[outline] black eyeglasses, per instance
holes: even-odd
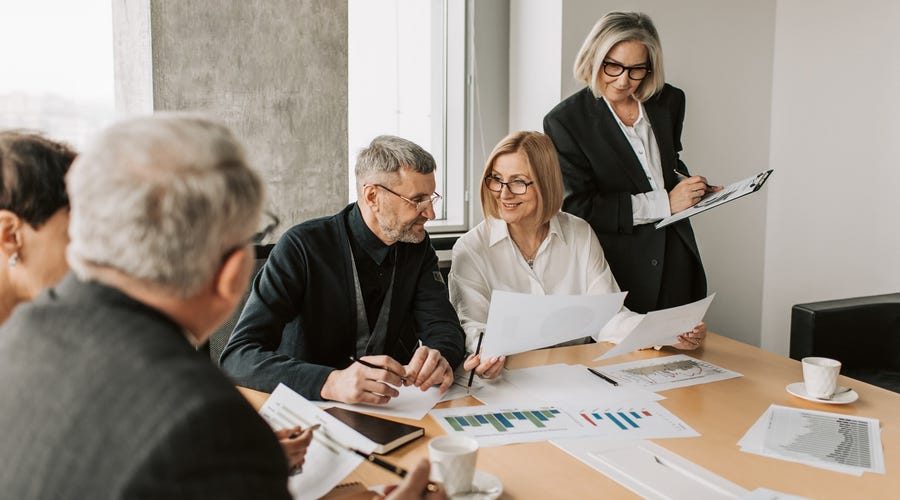
[[[416,211],[420,213],[425,211],[428,208],[438,203],[442,198],[442,196],[436,192],[426,199],[425,200],[417,201],[410,199],[380,184],[372,184],[400,198],[415,207]]]
[[[490,191],[501,193],[504,186],[508,189],[511,194],[518,195],[526,194],[528,186],[529,186],[535,183],[532,181],[526,181],[519,179],[505,182],[494,176],[489,176],[484,179],[486,186]]]
[[[259,245],[271,235],[280,222],[277,216],[273,213],[267,210],[262,213],[262,221],[264,224],[262,228],[252,236],[239,244],[229,248],[223,255],[222,261],[224,262],[236,251],[250,244]]]
[[[611,77],[617,77],[623,74],[627,70],[629,79],[639,81],[647,77],[652,71],[651,69],[645,66],[626,66],[610,61],[603,61],[602,67],[605,74]]]

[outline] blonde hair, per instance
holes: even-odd
[[[575,79],[589,86],[596,98],[603,96],[597,84],[604,60],[609,52],[616,44],[626,41],[638,41],[646,47],[648,53],[650,73],[642,80],[634,94],[639,101],[644,102],[662,89],[665,83],[662,48],[657,31],[650,18],[646,14],[631,12],[612,12],[603,16],[594,26],[583,43],[575,60],[573,71]]]
[[[490,176],[497,158],[505,154],[522,153],[527,163],[530,177],[534,183],[530,188],[536,190],[538,196],[537,203],[537,210],[542,224],[548,221],[561,210],[563,195],[562,177],[555,147],[548,136],[539,132],[527,131],[520,131],[509,134],[494,147],[486,163],[483,175],[483,180]],[[480,195],[483,214],[500,219],[497,202],[486,184],[482,182]]]

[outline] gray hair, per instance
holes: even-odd
[[[227,251],[248,241],[259,223],[264,194],[262,181],[257,173],[248,166],[242,146],[228,128],[200,117],[176,113],[166,113],[119,122],[103,131],[88,150],[77,157],[67,177],[71,207],[70,230],[71,241],[67,251],[69,263],[78,276],[85,280],[94,279],[101,268],[113,268],[129,276],[169,290],[183,298],[193,295],[214,275]]]
[[[641,43],[647,48],[651,72],[640,84],[634,94],[635,98],[644,102],[662,89],[665,84],[662,48],[657,31],[650,18],[646,14],[633,12],[612,12],[603,16],[594,26],[583,43],[574,63],[573,71],[575,79],[589,86],[595,97],[600,98],[602,94],[597,84],[597,79],[602,68],[602,64],[608,53],[616,44],[625,41],[636,41]]]
[[[368,182],[377,182],[392,185],[397,178],[400,168],[407,168],[421,174],[428,174],[435,171],[436,165],[433,156],[421,147],[411,141],[396,136],[386,135],[381,135],[372,140],[369,146],[360,151],[355,168],[355,174],[357,185],[357,189],[361,189],[362,184]]]

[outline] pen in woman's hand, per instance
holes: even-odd
[[[467,389],[467,394],[470,393],[473,383],[475,374],[476,372],[474,367],[471,372],[468,380]],[[476,348],[475,353],[476,355],[479,354],[481,347],[484,335],[484,330],[479,331],[479,337]]]

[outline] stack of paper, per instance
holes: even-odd
[[[771,405],[738,443],[743,451],[859,476],[864,472],[886,473],[880,435],[879,421],[875,419],[811,410]]]

